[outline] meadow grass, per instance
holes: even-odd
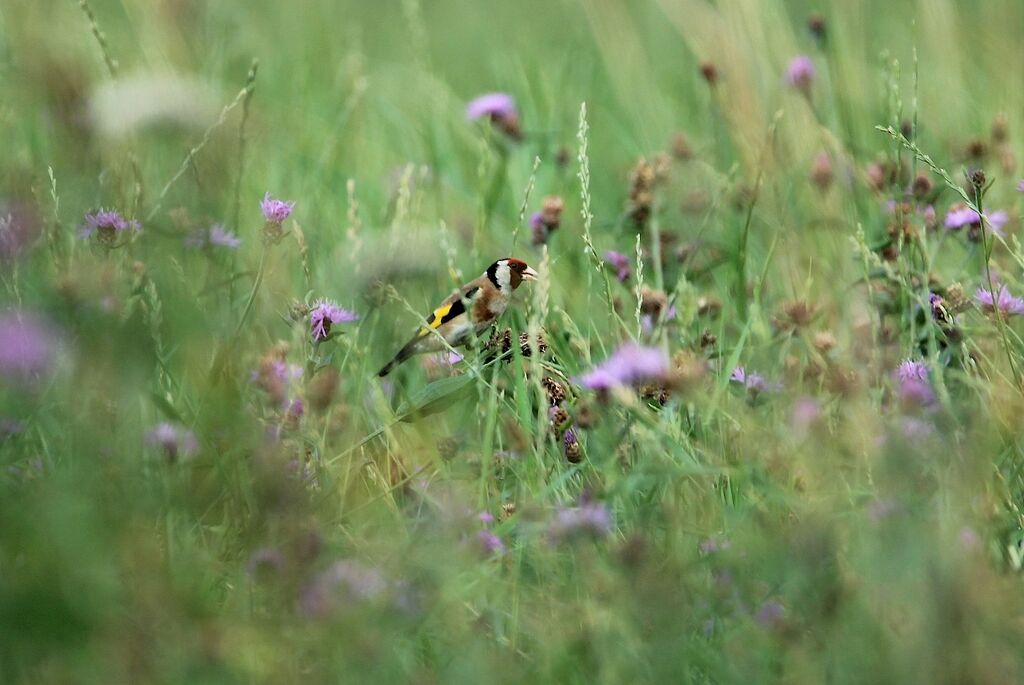
[[[1017,0],[845,0],[431,1],[8,0],[0,5],[0,129],[7,149],[0,165],[0,675],[2,683],[497,682],[1019,682],[1024,679],[1021,567],[1024,562],[1024,381],[1021,129],[1024,125],[1024,6]],[[467,348],[411,359],[383,380],[375,375],[442,298],[511,253],[538,271],[498,324]],[[466,120],[466,103],[488,91],[511,94],[517,114]]]

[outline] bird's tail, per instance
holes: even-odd
[[[378,377],[385,377],[397,366],[415,354],[416,343],[419,341],[415,339],[405,346],[396,354],[394,358],[385,365],[377,374]]]

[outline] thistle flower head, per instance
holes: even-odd
[[[559,508],[548,525],[547,534],[549,541],[555,544],[561,544],[581,537],[602,538],[610,534],[612,527],[612,520],[610,512],[601,502],[583,500],[578,506]]]
[[[112,210],[100,210],[85,214],[85,221],[80,231],[80,236],[87,239],[95,235],[103,242],[112,243],[122,234],[129,231],[139,232],[142,228],[137,221],[125,219],[121,214]]]
[[[604,257],[610,263],[617,273],[617,277],[620,282],[624,282],[629,279],[631,272],[631,263],[629,257],[622,253],[615,251],[606,251]]]
[[[984,288],[977,288],[975,295],[975,301],[985,312],[992,312],[998,308],[1004,315],[1011,316],[1024,314],[1024,299],[1012,296],[1005,285],[999,285],[994,296],[991,290]]]
[[[169,461],[173,462],[181,458],[188,458],[194,455],[198,450],[198,442],[193,432],[181,426],[166,422],[162,422],[153,427],[147,434],[145,441],[151,447],[161,449]]]
[[[319,299],[310,312],[310,327],[313,340],[318,342],[324,340],[329,336],[332,325],[357,321],[359,317],[355,313],[337,306],[334,302],[326,299]]]
[[[648,381],[663,380],[669,373],[669,360],[661,349],[650,347],[644,347],[631,343],[627,343],[618,349],[612,356],[579,379],[580,384],[589,389],[606,391],[614,387],[633,385]]]
[[[0,313],[0,376],[13,380],[27,380],[46,372],[52,365],[56,351],[55,335],[49,324],[37,315],[21,311],[12,310]]]
[[[237,249],[241,244],[241,240],[232,232],[226,229],[223,224],[218,223],[211,226],[207,229],[199,229],[190,234],[185,240],[185,246],[190,249],[204,249],[208,247],[221,247],[229,249]]]
[[[485,117],[494,118],[517,116],[517,107],[514,99],[510,94],[497,92],[482,95],[470,101],[466,107],[466,117],[470,120],[477,120]]]
[[[897,368],[895,372],[897,383],[897,392],[900,400],[904,406],[913,407],[926,407],[934,404],[935,396],[929,378],[929,370],[923,362],[911,359],[905,359]]]
[[[291,214],[295,205],[295,201],[285,201],[273,198],[268,191],[261,203],[261,210],[267,222],[279,224],[286,220]]]
[[[792,59],[787,68],[786,77],[787,82],[793,87],[805,92],[809,91],[812,85],[816,75],[816,70],[811,58],[805,55],[801,55]]]

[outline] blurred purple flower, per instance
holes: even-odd
[[[345,602],[354,602],[370,601],[381,597],[388,588],[388,583],[381,570],[348,560],[340,560],[335,562],[305,585],[300,592],[298,603],[300,611],[309,618],[320,619],[329,617]]]
[[[613,387],[637,384],[642,382],[663,379],[669,372],[669,360],[663,351],[657,348],[639,346],[633,343],[627,343],[622,346],[608,359],[580,378],[578,382],[588,389],[605,391]]]
[[[923,362],[907,358],[897,368],[896,372],[897,378],[900,382],[915,381],[915,380],[928,381],[929,377],[929,372],[927,367]]]
[[[822,408],[820,403],[816,398],[806,396],[797,400],[793,408],[792,419],[791,423],[795,432],[799,434],[804,434],[814,425],[819,421],[822,415]]]
[[[284,201],[272,198],[268,191],[261,203],[261,210],[266,220],[270,222],[279,224],[286,220],[291,214],[295,205],[295,201]]]
[[[947,212],[944,222],[945,227],[954,231],[970,225],[976,224],[980,222],[980,217],[978,213],[972,209],[964,205],[960,204],[953,207]]]
[[[38,223],[34,215],[27,206],[11,204],[2,204],[0,208],[0,262],[12,259],[20,255],[35,238],[38,231]]]
[[[754,617],[757,623],[767,628],[777,627],[785,617],[785,609],[782,604],[774,600],[770,600],[763,603],[757,612]]]
[[[788,66],[786,74],[786,79],[789,84],[794,87],[805,92],[809,91],[812,85],[816,75],[816,70],[811,58],[805,55],[801,55],[792,59]]]
[[[962,548],[969,550],[974,550],[981,546],[982,540],[979,534],[973,529],[967,526],[960,528],[957,536],[958,542]]]
[[[180,458],[185,459],[195,455],[198,450],[198,442],[194,433],[186,428],[172,423],[162,422],[153,427],[147,434],[145,440],[149,446],[163,450],[169,461],[173,462]]]
[[[477,120],[484,117],[495,118],[514,116],[518,115],[515,100],[509,93],[488,93],[475,98],[466,105],[466,117],[470,120]]]
[[[867,510],[867,515],[870,520],[876,523],[902,512],[903,507],[902,503],[897,499],[890,498],[883,500],[875,500],[868,505]]]
[[[24,432],[24,424],[18,420],[6,417],[0,417],[0,441],[4,440],[12,436]]]
[[[929,370],[923,362],[906,358],[897,368],[895,374],[898,385],[898,395],[903,405],[911,407],[924,407],[933,404],[935,400],[935,396],[929,380]]]
[[[762,374],[755,372],[747,372],[743,366],[739,366],[734,369],[730,375],[730,380],[744,386],[751,395],[757,395],[764,392],[774,392],[781,389],[781,384],[769,383]]]
[[[1017,186],[1017,190],[1020,192],[1024,193],[1024,180],[1022,180],[1018,182]]]
[[[490,531],[486,530],[482,530],[477,532],[477,539],[484,553],[489,556],[499,555],[505,552],[505,546],[501,539],[497,535]]]
[[[44,373],[52,366],[56,352],[56,340],[54,331],[44,319],[35,314],[17,310],[10,310],[0,313],[0,375],[13,380],[26,380]]]
[[[359,317],[355,313],[340,307],[328,299],[320,299],[315,304],[310,313],[310,322],[311,334],[314,341],[323,341],[329,336],[332,325],[357,321]]]
[[[631,272],[631,263],[629,259],[625,254],[615,251],[605,251],[605,258],[617,272],[617,277],[620,282],[624,282],[629,279]]]
[[[282,553],[274,548],[265,547],[255,550],[249,560],[246,567],[247,573],[251,576],[258,577],[282,572],[286,566],[286,560]]]
[[[203,249],[209,247],[222,247],[230,249],[237,249],[241,244],[241,240],[233,233],[227,230],[223,224],[218,223],[211,226],[207,229],[199,229],[190,234],[185,240],[185,246],[190,249]]]
[[[1003,210],[998,210],[987,215],[988,223],[993,234],[1005,239],[1006,235],[1003,227],[1009,222],[1009,216],[1007,212]]]
[[[598,502],[588,501],[581,501],[578,507],[560,507],[548,525],[547,534],[549,541],[555,544],[563,543],[581,537],[603,538],[611,533],[612,523],[610,512],[604,505]]]
[[[86,214],[84,223],[80,230],[80,237],[88,238],[96,234],[103,242],[112,242],[121,234],[128,231],[133,231],[137,232],[141,230],[141,225],[136,221],[126,219],[116,211],[110,210],[100,210]]]
[[[487,511],[481,511],[478,515],[478,520],[482,523],[486,525],[494,522],[494,515]]]
[[[931,437],[935,432],[934,425],[928,420],[915,416],[907,416],[901,418],[899,426],[902,436],[905,440],[916,443]],[[932,399],[930,387],[927,387],[927,394],[922,390],[920,397],[913,400],[919,404],[928,404]]]
[[[1012,296],[1005,285],[998,285],[994,299],[993,294],[990,290],[983,288],[977,288],[975,295],[975,300],[982,310],[990,313],[994,311],[997,307],[1004,315],[1009,316],[1024,314],[1024,299]]]

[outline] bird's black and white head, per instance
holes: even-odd
[[[502,293],[509,295],[524,281],[537,280],[537,273],[521,260],[509,257],[495,262],[486,270],[486,276]]]

